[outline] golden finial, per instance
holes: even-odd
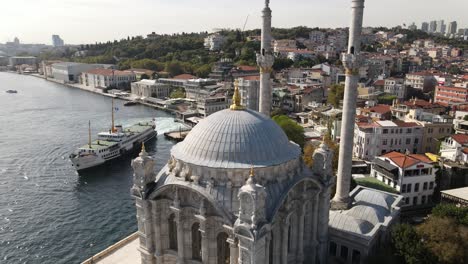
[[[254,171],[254,167],[255,166],[251,165],[249,179],[248,177],[247,184],[255,184],[256,182]]]
[[[144,142],[142,142],[142,147],[141,152],[144,152],[142,153],[146,152]]]
[[[245,108],[246,107],[242,106],[240,101],[241,101],[238,85],[239,84],[237,78],[234,83],[235,89],[234,88],[234,93],[231,106],[230,107],[231,110],[244,110]]]

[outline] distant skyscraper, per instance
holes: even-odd
[[[457,22],[455,21],[451,22],[448,25],[447,35],[448,34],[456,34],[457,30]]]
[[[54,47],[59,47],[64,46],[64,43],[63,39],[61,39],[59,35],[52,35],[52,42]]]
[[[15,37],[13,42],[15,43],[13,44],[19,45],[20,44],[20,40],[16,37]]]
[[[418,29],[417,28],[417,27],[415,23],[413,22],[409,27],[408,25],[408,29],[413,31]]]
[[[436,32],[439,33],[445,33],[445,27],[444,20],[439,20],[438,22],[437,20],[436,27]]]
[[[427,22],[423,22],[421,26],[421,30],[425,32],[429,32],[429,24]]]
[[[429,33],[433,33],[436,32],[437,26],[437,21],[431,21],[429,24]]]

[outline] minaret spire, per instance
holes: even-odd
[[[259,111],[264,114],[268,116],[270,115],[272,98],[272,90],[270,78],[274,61],[273,53],[271,47],[272,36],[271,35],[271,10],[269,7],[269,0],[265,0],[265,6],[262,12],[263,13],[262,17],[263,19],[262,23],[261,40],[261,48],[260,53],[257,53],[257,63],[260,69],[260,90]]]
[[[347,53],[343,54],[342,61],[346,71],[346,76],[344,93],[342,121],[337,178],[336,193],[332,201],[332,209],[340,210],[349,208],[351,201],[349,196],[351,177],[352,160],[351,158],[353,153],[355,117],[356,113],[356,107],[357,89],[359,78],[359,69],[362,60],[360,56],[361,36],[363,18],[364,4],[364,0],[352,0],[351,23],[349,30],[349,40]]]

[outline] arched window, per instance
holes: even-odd
[[[291,224],[289,224],[288,228],[287,243],[287,249],[288,253],[291,253],[291,242],[292,244],[291,237],[291,230],[292,232]]]
[[[230,247],[228,241],[227,243],[228,236],[226,233],[222,232],[218,234],[217,239],[217,255],[218,257],[217,264],[229,264],[230,262]]]
[[[202,260],[201,251],[201,233],[199,229],[200,228],[200,224],[198,223],[194,223],[192,226],[191,230],[192,238],[192,259],[197,260]]]
[[[178,250],[177,233],[177,224],[175,220],[175,215],[173,214],[171,214],[168,219],[169,235],[169,248],[173,250]]]

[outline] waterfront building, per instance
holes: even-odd
[[[468,134],[468,111],[463,111],[457,110],[455,113],[453,123],[453,127],[455,131],[456,134]]]
[[[371,167],[371,176],[389,186],[397,191],[403,196],[404,202],[402,206],[410,206],[423,205],[432,203],[432,197],[436,186],[435,179],[435,175],[437,171],[433,164],[434,162],[426,156],[422,154],[405,154],[397,152],[391,152],[373,159]]]
[[[198,78],[200,79],[190,79],[185,82],[184,85],[185,90],[186,94],[186,98],[198,101],[201,101],[217,92],[217,90],[223,87],[223,85],[219,85],[216,80],[212,79],[204,79]]]
[[[455,106],[459,104],[463,104],[468,102],[468,87],[457,87],[441,86],[437,86],[435,91],[435,95],[434,97],[436,102],[446,106]]]
[[[86,86],[102,89],[110,88],[125,89],[130,89],[130,83],[136,81],[136,77],[135,73],[122,71],[111,69],[100,69],[99,68],[85,71],[82,73],[81,78],[82,83]]]
[[[102,65],[71,62],[61,62],[52,64],[52,74],[54,79],[61,82],[66,83],[79,83],[82,72],[89,70],[103,67]]]
[[[421,153],[422,140],[423,136],[423,127],[415,122],[405,122],[396,120],[393,121],[358,122],[355,127],[354,146],[354,156],[361,159],[368,160],[372,160],[376,157],[392,151],[415,153]]]
[[[227,99],[226,95],[222,93],[218,94],[216,94],[208,96],[196,102],[197,109],[197,113],[199,116],[206,117],[218,111],[220,111],[228,108],[229,106],[229,102]]]
[[[160,78],[156,80],[158,81],[156,82],[170,85],[174,87],[179,87],[183,88],[188,81],[194,79],[198,78],[197,77],[189,74],[182,74],[180,75],[175,76],[172,78]]]
[[[142,80],[142,75],[143,77],[145,75],[149,77],[144,79],[153,79],[154,76],[156,72],[151,70],[144,69],[132,68],[131,68],[127,70],[123,70],[126,72],[133,73],[136,75],[137,80]]]
[[[60,47],[64,46],[64,42],[63,39],[61,39],[59,35],[52,35],[52,43],[54,47]]]
[[[9,66],[16,66],[25,64],[28,65],[35,65],[37,62],[37,58],[32,56],[13,56],[9,58]]]
[[[145,97],[162,98],[160,99],[168,98],[173,88],[170,85],[161,83],[157,83],[156,80],[149,80],[145,79],[140,81],[131,83],[131,93],[140,97]]]
[[[63,61],[58,61],[54,60],[50,61],[45,61],[45,60],[41,62],[41,68],[40,73],[46,78],[52,78],[54,77],[52,67],[53,64],[57,63],[61,63]]]

